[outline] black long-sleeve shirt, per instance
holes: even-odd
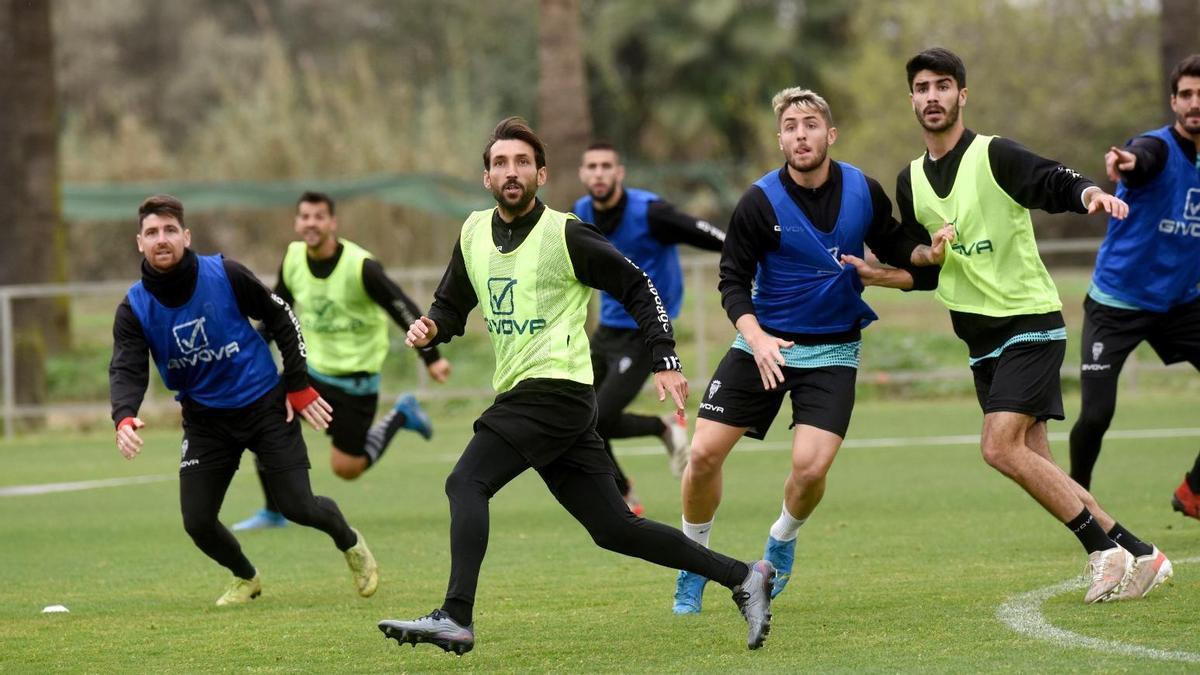
[[[567,250],[577,278],[583,284],[606,292],[618,299],[634,318],[651,351],[654,362],[653,371],[672,369],[677,360],[673,330],[666,312],[649,278],[612,246],[606,237],[592,225],[572,219],[566,223],[565,234]],[[435,293],[435,298],[428,316],[438,325],[434,343],[443,343],[464,333],[467,317],[479,301],[468,275],[460,245],[456,243],[449,265]],[[492,215],[491,229],[493,242],[502,253],[512,252],[523,242],[541,217],[546,207],[539,201],[531,212],[507,224],[500,218],[498,210]]]
[[[308,386],[306,360],[301,347],[303,341],[298,322],[287,303],[273,293],[244,266],[226,258],[222,264],[231,285],[240,312],[249,319],[263,321],[276,337],[284,365],[283,379],[287,392],[301,391]],[[113,328],[113,352],[109,368],[111,411],[114,422],[137,415],[149,383],[150,355],[144,331],[126,296],[116,309]],[[169,307],[178,307],[189,301],[195,290],[199,271],[198,256],[188,248],[180,263],[167,272],[159,272],[143,260],[141,271],[143,286],[156,300]],[[200,404],[185,398],[181,403],[186,407],[201,408]]]
[[[404,331],[421,316],[421,311],[414,301],[393,281],[388,277],[382,265],[375,259],[369,258],[364,261],[361,276],[361,280],[365,291],[372,300],[387,312],[393,321]],[[344,251],[344,245],[339,243],[333,256],[320,260],[305,256],[309,271],[315,277],[321,279],[328,278],[334,271]],[[294,295],[286,285],[281,264],[274,291],[290,305],[294,305]],[[426,366],[442,357],[435,347],[427,347],[418,351]]]
[[[664,245],[683,244],[710,251],[721,251],[725,237],[725,232],[708,222],[677,210],[674,206],[663,200],[650,201],[647,207],[647,224],[651,236]],[[621,222],[628,200],[628,193],[623,191],[622,196],[612,208],[601,210],[594,204],[594,224],[605,236],[612,235]]]
[[[1082,200],[1083,191],[1096,186],[1094,182],[1057,161],[1041,157],[1013,140],[996,137],[988,145],[989,165],[998,186],[1016,202],[1027,209],[1038,209],[1051,213],[1072,212],[1087,213]],[[1064,323],[1060,312],[1012,317],[992,317],[950,310],[952,324],[957,335],[967,343],[971,356],[976,357],[990,353],[1015,334],[1061,328]],[[963,155],[977,134],[968,129],[950,152],[934,161],[926,151],[923,161],[923,170],[935,193],[942,198],[948,196],[953,187]],[[897,176],[896,199],[901,215],[901,222],[908,234],[926,244],[932,242],[929,233],[915,217],[910,171],[907,165]]]
[[[1124,149],[1138,157],[1134,168],[1128,172],[1122,171],[1121,178],[1127,187],[1134,188],[1143,186],[1154,180],[1167,165],[1170,149],[1164,141],[1156,137],[1148,136],[1138,136],[1128,142]],[[1169,131],[1177,144],[1193,165],[1197,163],[1197,146],[1192,140],[1181,135],[1173,125]]]
[[[780,224],[766,194],[757,186],[753,186],[743,195],[732,214],[721,258],[719,287],[723,305],[731,322],[735,324],[742,315],[754,313],[752,286],[759,264],[768,252],[777,250],[781,244]],[[892,215],[892,205],[880,184],[872,178],[866,177],[873,213],[864,241],[881,261],[910,271],[914,279],[914,289],[928,290],[936,287],[937,269],[914,267],[910,264],[911,251],[921,242],[904,232]],[[839,215],[842,198],[842,173],[840,165],[831,161],[828,180],[815,189],[802,187],[793,180],[785,165],[778,172],[787,192],[818,230],[828,233],[832,231]],[[801,344],[849,342],[860,338],[860,329],[856,328],[839,334],[805,335],[785,333],[772,329],[772,334]]]

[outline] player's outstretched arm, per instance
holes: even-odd
[[[332,420],[332,406],[320,396],[316,390],[309,386],[302,390],[287,393],[285,403],[287,414],[284,422],[291,424],[297,410],[301,416],[314,429],[319,431],[327,429]]]
[[[681,370],[661,370],[654,373],[653,377],[660,402],[665,401],[669,394],[675,407],[675,416],[682,421],[686,421],[686,402],[689,394],[687,381]]]
[[[445,383],[448,379],[452,371],[451,363],[445,357],[441,357],[436,360],[426,365],[427,371],[432,379],[439,383]]]
[[[1121,220],[1128,216],[1128,205],[1122,200],[1104,191],[1098,187],[1088,187],[1083,194],[1083,199],[1089,214],[1103,210],[1116,219]]]
[[[137,431],[145,426],[144,422],[139,418],[135,417],[127,417],[118,422],[115,437],[117,448],[125,459],[132,460],[141,452],[144,442]]]
[[[410,325],[406,334],[405,344],[409,347],[414,348],[422,348],[428,346],[436,337],[438,333],[438,328],[436,323],[427,316],[422,315]]]
[[[946,261],[946,246],[954,241],[956,234],[953,224],[944,224],[932,237],[932,243],[928,245],[919,245],[913,249],[910,260],[911,264],[919,267],[941,265]]]
[[[913,289],[914,281],[912,274],[906,270],[895,268],[874,266],[861,258],[847,254],[840,255],[840,261],[844,264],[853,266],[864,286],[877,286],[907,290]]]

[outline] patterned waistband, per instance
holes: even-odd
[[[309,377],[324,384],[336,387],[350,395],[359,396],[366,396],[378,393],[381,380],[381,376],[377,373],[368,375],[336,376],[321,373],[309,367],[308,372]]]
[[[1003,344],[992,352],[983,356],[975,358],[969,358],[969,365],[973,366],[984,360],[999,357],[1005,348],[1015,344],[1058,341],[1067,339],[1066,328],[1058,328],[1052,330],[1021,333],[1010,338]]]
[[[859,367],[861,348],[861,340],[851,342],[834,344],[797,345],[779,350],[785,359],[784,366],[794,368],[819,368],[832,366]],[[739,332],[731,347],[753,355],[752,348]]]

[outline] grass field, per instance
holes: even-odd
[[[245,534],[240,541],[264,577],[264,595],[247,606],[220,611],[212,605],[229,575],[197,551],[181,528],[175,480],[50,494],[0,497],[0,672],[137,672],[630,671],[1195,671],[1195,664],[1062,645],[1019,634],[997,618],[997,608],[1012,597],[1078,576],[1085,558],[1074,538],[1017,488],[985,466],[971,444],[920,439],[976,433],[980,418],[973,401],[873,401],[858,406],[847,447],[834,465],[824,503],[801,532],[797,569],[789,589],[775,602],[771,638],[761,651],[746,651],[744,623],[722,587],[709,585],[703,615],[679,618],[669,613],[674,572],[600,550],[559,507],[532,472],[518,479],[493,500],[492,536],[477,599],[477,649],[460,660],[429,646],[399,648],[374,628],[380,618],[413,618],[439,605],[448,572],[448,513],[441,483],[466,440],[478,405],[448,404],[434,409],[437,434],[430,444],[403,434],[380,465],[356,484],[339,482],[327,468],[324,439],[309,434],[316,491],[331,496],[368,539],[382,566],[381,590],[370,600],[356,597],[342,558],[323,534],[297,527]],[[1109,440],[1098,468],[1095,493],[1124,524],[1180,561],[1173,583],[1139,602],[1084,606],[1080,590],[1053,595],[1040,610],[1054,627],[1113,643],[1196,653],[1195,639],[1200,591],[1200,524],[1171,512],[1168,497],[1196,454],[1195,431],[1172,438]],[[0,487],[176,473],[179,431],[149,428],[147,450],[134,462],[121,461],[107,434],[38,436],[0,445]],[[787,458],[785,425],[779,422],[766,443],[743,441],[726,466],[726,495],[711,541],[715,548],[743,558],[757,557],[778,507]],[[650,443],[628,442],[620,449],[651,517],[678,524],[678,485]],[[1114,429],[1137,430],[1195,427],[1195,397],[1139,393],[1122,398]],[[259,494],[248,456],[228,495],[222,519],[232,523],[258,506]],[[868,439],[907,438],[888,447],[869,447]],[[52,603],[69,606],[70,614],[41,614]],[[1057,456],[1066,458],[1065,442],[1054,443]]]

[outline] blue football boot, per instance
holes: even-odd
[[[703,591],[708,579],[698,574],[681,570],[678,575],[674,599],[673,612],[678,615],[701,613]]]
[[[419,433],[426,441],[432,438],[433,430],[430,418],[421,407],[415,396],[409,392],[399,395],[392,409],[405,415],[406,420],[402,427]]]
[[[769,535],[765,548],[764,559],[772,563],[776,571],[771,595],[772,599],[782,593],[789,580],[794,563],[796,539],[788,541],[780,541]]]

